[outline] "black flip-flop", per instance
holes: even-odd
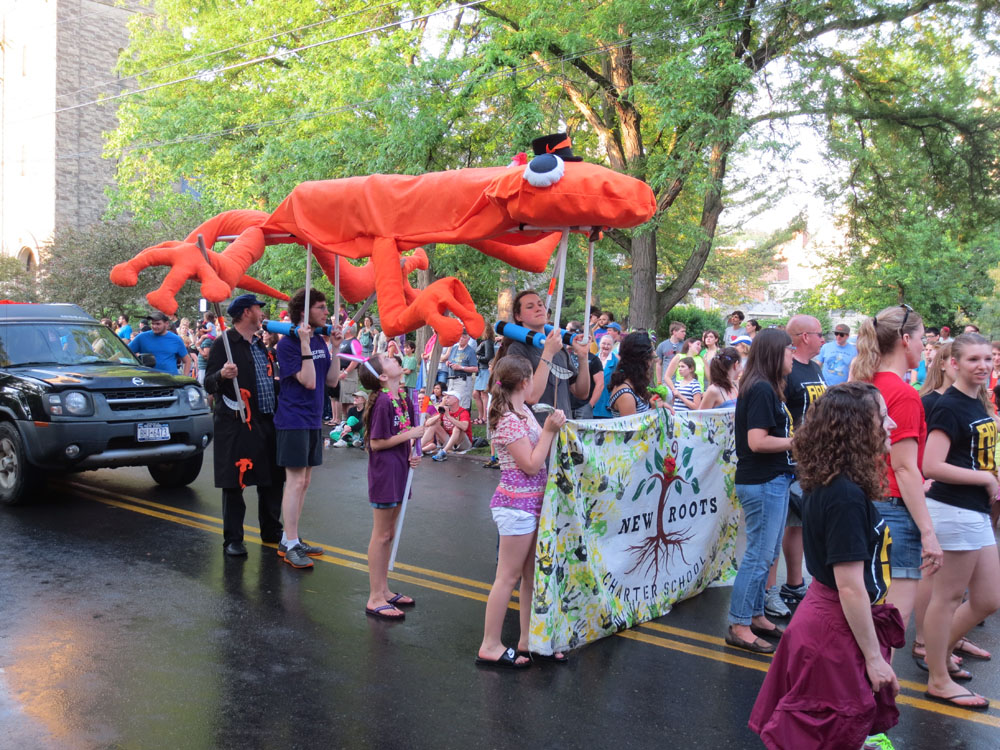
[[[546,661],[560,664],[564,664],[568,663],[568,658],[565,654],[559,655],[553,654],[549,655],[520,650],[519,649],[516,655],[526,657],[532,660]]]
[[[525,669],[531,667],[531,660],[520,664],[516,660],[519,654],[512,648],[507,648],[503,654],[498,658],[494,660],[477,656],[475,662],[476,666],[481,666],[506,669]]]
[[[753,634],[760,638],[772,638],[778,640],[783,636],[785,629],[777,625],[770,629],[765,629],[751,623],[750,629]]]
[[[989,710],[989,700],[972,692],[968,692],[946,697],[933,695],[926,691],[924,694],[928,700],[950,706],[968,710],[981,711]],[[964,704],[956,702],[956,699],[967,698],[981,698],[986,703],[974,705]]]
[[[401,610],[399,615],[392,615],[384,613],[387,610],[396,610],[397,608],[391,604],[387,604],[374,608],[370,608],[366,607],[366,614],[375,618],[396,621],[405,619],[405,614]]]
[[[725,642],[730,646],[761,654],[772,654],[775,650],[775,646],[769,642],[759,638],[753,642],[745,641],[734,634],[730,627],[725,637]]]
[[[973,679],[973,675],[968,671],[960,667],[953,670],[949,667],[949,675],[951,679],[960,682],[969,681]],[[930,671],[925,659],[913,656],[913,658],[915,663],[918,668],[926,672]]]
[[[410,607],[415,606],[416,601],[409,597],[405,597],[411,599],[408,601],[400,601],[405,595],[401,593],[397,593],[387,600],[388,603],[398,608],[403,607]]]

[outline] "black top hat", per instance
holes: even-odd
[[[583,161],[582,157],[575,156],[572,151],[571,143],[570,139],[566,133],[560,133],[544,136],[534,139],[531,144],[535,155],[552,154],[556,155],[565,161],[572,162],[578,162]]]

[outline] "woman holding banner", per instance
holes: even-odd
[[[780,643],[748,722],[768,748],[860,748],[868,736],[885,732],[899,721],[894,699],[900,685],[888,661],[890,650],[905,643],[902,620],[894,606],[884,603],[890,579],[888,556],[889,528],[872,501],[882,498],[885,475],[885,458],[894,424],[876,387],[856,382],[833,386],[811,406],[793,441],[798,476],[803,489],[802,513],[805,561],[814,579]]]
[[[781,551],[781,544],[794,468],[791,452],[792,417],[785,404],[784,385],[786,376],[792,369],[794,347],[788,334],[779,329],[766,329],[757,335],[741,378],[735,413],[735,437],[737,457],[735,489],[744,511],[746,522],[746,550],[734,581],[729,614],[729,627],[725,639],[727,644],[758,653],[772,653],[776,647],[765,638],[779,639],[784,630],[769,621],[764,613],[765,591],[768,572]]]

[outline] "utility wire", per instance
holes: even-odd
[[[392,0],[376,5],[370,5],[363,8],[319,21],[283,31],[258,39],[252,40],[214,51],[195,55],[116,79],[94,84],[69,92],[58,94],[57,98],[67,97],[94,89],[120,85],[126,81],[159,72],[185,64],[203,60],[255,44],[272,41],[282,36],[312,29],[364,13],[379,10],[386,7],[401,4],[396,0]]]
[[[356,111],[385,101],[389,94],[323,111],[305,113],[253,123],[248,123],[221,130],[183,136],[168,140],[156,141],[125,147],[116,152],[122,154],[134,151],[149,151],[164,147],[186,143],[197,143],[246,131],[254,131],[264,128],[332,116],[345,112]],[[684,27],[673,27],[670,31],[635,36],[535,62],[500,70],[480,76],[473,81],[466,79],[458,80],[451,83],[417,95],[416,99],[435,93],[441,93],[484,82],[498,77],[544,69],[549,66],[574,60],[593,54],[606,54],[621,47],[659,40],[674,34]],[[104,153],[91,151],[59,156],[57,160],[90,156],[101,157]],[[744,14],[736,12],[729,17],[718,17],[712,20],[716,23],[739,19]],[[701,24],[692,22],[684,26],[692,28]],[[780,5],[788,5],[793,0],[786,0]]]

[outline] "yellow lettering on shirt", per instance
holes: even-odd
[[[995,471],[995,450],[997,439],[997,426],[993,419],[972,425],[974,429],[976,468],[980,470]]]

